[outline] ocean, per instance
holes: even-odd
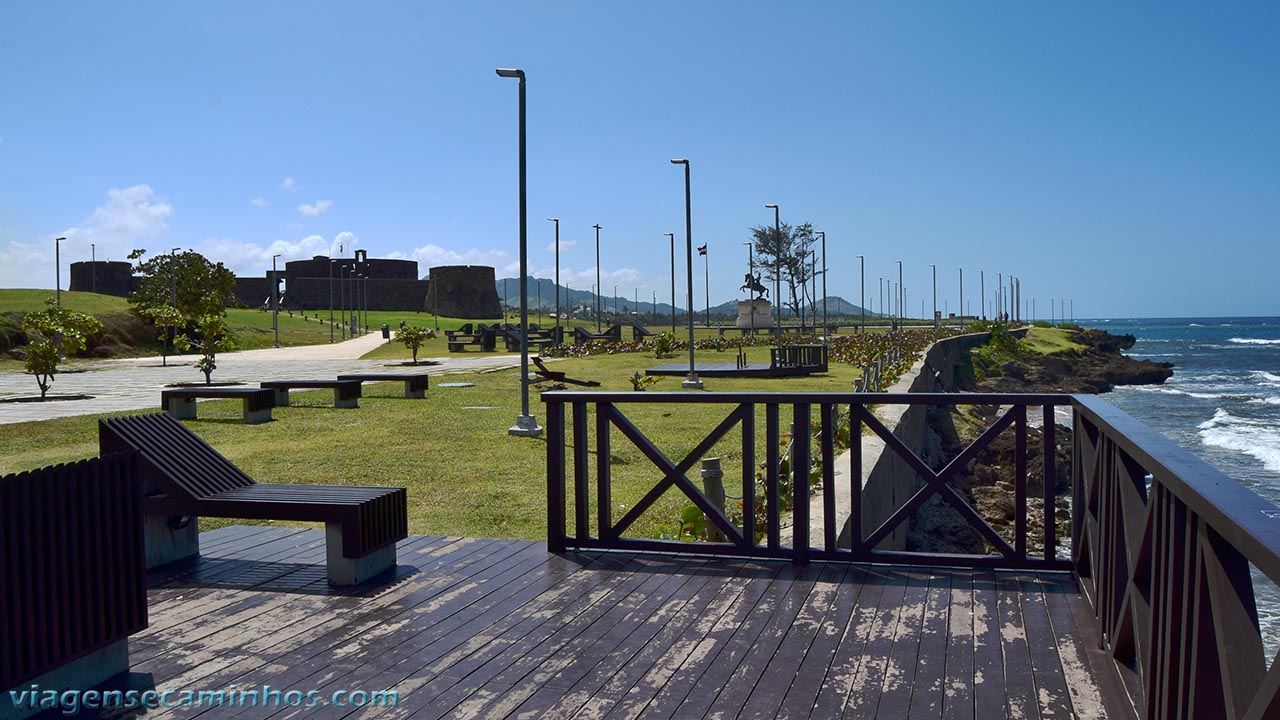
[[[1249,318],[1189,318],[1077,320],[1078,324],[1118,334],[1133,334],[1138,342],[1126,354],[1135,358],[1174,363],[1174,376],[1160,386],[1120,386],[1102,397],[1273,503],[1280,504],[1280,317],[1253,317]],[[1280,589],[1255,572],[1255,586],[1266,643],[1271,654],[1280,644]]]

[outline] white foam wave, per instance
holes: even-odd
[[[1243,338],[1229,338],[1228,342],[1239,344],[1260,345],[1280,345],[1280,339]]]
[[[1280,386],[1280,376],[1266,371],[1252,371],[1250,374],[1250,378],[1263,384],[1274,386]]]
[[[1197,323],[1191,323],[1190,322],[1189,327],[1205,327],[1201,324]]]
[[[1217,408],[1214,417],[1198,426],[1202,442],[1206,445],[1231,450],[1249,455],[1261,461],[1266,469],[1272,472],[1280,473],[1280,428],[1263,423],[1234,416],[1222,408]]]
[[[1271,397],[1252,399],[1248,401],[1251,404],[1280,405],[1280,396],[1269,396]]]

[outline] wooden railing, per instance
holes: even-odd
[[[1280,718],[1280,665],[1266,658],[1255,596],[1255,582],[1280,585],[1280,509],[1112,406],[1092,396],[1075,398],[1073,505],[1077,522],[1073,529],[1073,565],[1098,619],[1102,643],[1120,673],[1139,717],[1152,718]]]
[[[542,397],[547,406],[548,543],[554,552],[570,548],[604,548],[722,554],[790,559],[801,564],[811,559],[885,562],[980,567],[1069,569],[1069,560],[1056,554],[1057,538],[1064,536],[1056,515],[1053,407],[1071,403],[1068,395],[843,394],[809,393],[547,392]],[[868,410],[869,404],[952,405],[956,403],[1011,406],[969,448],[936,472]],[[842,498],[836,495],[836,439],[842,419],[852,424],[850,437],[860,437],[864,425],[920,478],[919,486],[897,512],[864,527],[861,443],[852,443],[848,471],[850,486]],[[947,482],[1011,425],[1018,437],[1019,459],[1015,470],[1016,522],[1012,537],[1002,536]],[[992,549],[992,554],[927,554],[877,547],[935,494],[953,508]],[[683,458],[671,459],[636,427],[623,410],[626,406],[665,404],[676,415],[682,406],[714,404],[728,408],[725,417]],[[673,486],[684,495],[728,541],[694,543],[628,536],[628,530]],[[724,509],[711,501],[689,476],[701,458],[737,428],[739,441],[735,450],[740,467],[742,508],[740,521],[732,524]],[[612,438],[616,429],[655,466],[654,481],[645,494],[616,519],[611,476]],[[1048,442],[1040,460],[1045,479],[1042,554],[1029,553],[1027,461],[1024,444],[1029,407],[1043,414]],[[812,533],[823,538],[818,547],[811,546],[810,489],[808,482],[792,482],[789,499],[779,493],[788,479],[781,474],[781,438],[793,429],[809,429],[815,418],[816,458],[809,442],[794,442],[788,464],[803,478],[815,459],[821,468],[822,513],[812,521]],[[757,473],[763,490],[763,508],[756,507]],[[567,527],[567,500],[573,499],[573,523]],[[790,543],[783,541],[782,526],[791,522]],[[837,541],[842,533],[852,539],[844,548]],[[757,436],[757,421],[763,421],[762,438]],[[763,517],[763,528],[757,528],[757,510]],[[594,415],[594,436],[587,431]],[[836,507],[848,507],[842,517]]]
[[[824,373],[828,367],[828,348],[824,345],[792,345],[779,348],[771,348],[771,366],[776,368],[787,367],[798,367],[819,368]]]
[[[6,476],[0,482],[0,691],[12,688],[78,658],[126,638],[147,626],[147,613],[141,508],[134,453],[123,453]]]
[[[548,546],[557,553],[572,548],[647,550],[809,560],[862,561],[1018,569],[1073,570],[1099,621],[1098,644],[1107,652],[1128,695],[1135,718],[1280,718],[1280,663],[1267,657],[1255,594],[1255,582],[1280,597],[1280,509],[1095,396],[952,394],[857,394],[544,392],[547,409]],[[1006,409],[974,442],[936,472],[870,412],[868,405],[997,405]],[[851,443],[846,517],[838,518],[834,437],[840,417],[848,418],[855,439],[865,426],[924,481],[886,520],[863,526],[862,442]],[[1012,538],[997,532],[948,482],[997,436],[1012,427],[1015,438]],[[991,554],[964,555],[877,549],[878,545],[936,494],[984,538]],[[654,402],[676,417],[691,404],[719,404],[728,408],[724,416],[683,458],[669,458],[623,411]],[[684,494],[727,541],[685,542],[631,536],[627,531],[672,487]],[[811,519],[808,482],[794,482],[791,515],[782,510],[780,458],[784,425],[807,429],[815,415],[823,510]],[[736,523],[689,478],[699,460],[737,430],[743,512]],[[615,519],[611,473],[615,429],[655,466],[654,482],[640,500]],[[1072,498],[1070,523],[1059,520],[1054,407],[1073,407]],[[1028,469],[1038,464],[1043,482],[1042,553],[1030,552]],[[1031,412],[1042,413],[1040,457],[1027,454],[1027,422]],[[808,468],[814,458],[806,437],[792,444],[791,467]],[[757,541],[755,496],[758,471],[764,488],[764,526]],[[1069,526],[1070,560],[1056,549]],[[849,547],[837,546],[842,523],[848,523]],[[763,432],[763,463],[758,463],[758,432]],[[792,522],[788,546],[782,527]],[[1271,628],[1273,648],[1280,628]]]

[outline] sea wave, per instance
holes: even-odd
[[[1229,338],[1228,342],[1239,344],[1258,345],[1280,345],[1280,339],[1243,338]]]
[[[1271,396],[1269,397],[1252,399],[1248,401],[1251,404],[1280,405],[1280,396]]]
[[[1266,371],[1250,371],[1250,378],[1265,385],[1280,387],[1280,376]]]
[[[1251,420],[1235,416],[1222,408],[1218,408],[1211,419],[1202,423],[1198,427],[1202,442],[1206,445],[1231,450],[1249,455],[1262,462],[1266,469],[1275,473],[1280,473],[1280,428],[1262,421]]]

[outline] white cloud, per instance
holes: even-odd
[[[298,212],[307,217],[315,217],[327,211],[333,204],[333,200],[319,200],[312,204],[300,204],[298,207]]]
[[[634,288],[640,286],[643,275],[640,270],[633,268],[621,268],[616,270],[608,271],[601,270],[600,281],[608,294],[612,293],[612,288],[616,283],[619,287]],[[566,280],[572,283],[572,288],[588,290],[596,283],[596,271],[594,267],[578,270],[571,270],[561,267],[562,286]]]
[[[81,224],[47,235],[38,242],[28,243],[11,240],[0,247],[0,286],[53,288],[55,284],[55,237],[66,237],[61,244],[61,280],[63,288],[69,286],[69,263],[89,260],[92,254],[100,260],[124,261],[134,248],[147,247],[167,230],[167,220],[175,214],[173,206],[157,196],[150,186],[144,184],[121,189],[109,189],[105,202],[94,210]]]
[[[493,250],[482,251],[475,249],[462,253],[431,244],[413,249],[407,258],[418,261],[420,274],[425,274],[429,267],[447,265],[485,265],[499,268],[506,265],[509,256],[505,251]],[[392,253],[389,257],[405,258],[404,253]]]
[[[285,190],[290,191],[295,189],[296,185],[295,180],[291,177],[287,177],[281,182],[280,187]]]
[[[258,208],[266,207],[269,204],[264,199],[259,197],[256,197],[250,201],[251,205]]]
[[[359,242],[358,237],[350,231],[344,231],[335,235],[331,240],[317,234],[308,235],[298,240],[277,240],[265,246],[229,238],[213,238],[203,241],[196,249],[214,262],[221,262],[238,275],[260,277],[270,269],[272,256],[278,253],[277,268],[283,268],[283,263],[294,260],[307,259],[318,255],[339,256],[339,245],[343,255],[350,257],[352,250]]]
[[[576,246],[578,241],[561,239],[559,243],[561,252],[563,252]],[[546,246],[546,252],[554,253],[556,249],[556,244],[554,240]]]

